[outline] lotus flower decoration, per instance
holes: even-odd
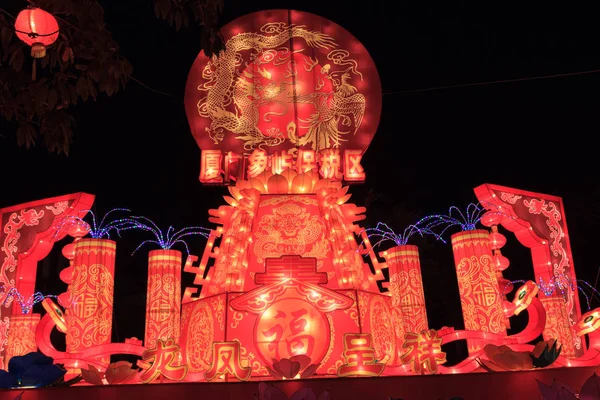
[[[88,370],[81,369],[83,380],[92,385],[119,384],[132,383],[135,379],[138,373],[138,369],[132,369],[132,364],[125,361],[121,361],[110,364],[107,368],[106,371],[102,372],[90,365]]]
[[[550,366],[556,360],[560,354],[562,346],[557,348],[557,343],[555,340],[539,341],[532,351],[513,351],[509,346],[498,346],[489,344],[484,347],[484,352],[488,360],[480,359],[478,360],[483,369],[490,371],[513,371],[530,370],[536,368],[542,368]]]
[[[276,379],[303,379],[314,375],[319,365],[311,364],[310,356],[302,355],[297,355],[290,358],[283,358],[278,361],[274,359],[272,361],[273,363],[271,368],[266,367],[270,374]]]

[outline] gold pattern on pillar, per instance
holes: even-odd
[[[386,259],[386,263],[389,273],[389,282],[383,283],[384,287],[387,287],[392,298],[392,307],[401,309],[403,327],[405,332],[420,332],[428,329],[428,323],[425,302],[418,247],[414,245],[399,245],[379,254]]]
[[[489,234],[486,230],[469,230],[453,234],[451,239],[454,256],[465,329],[475,331],[495,333],[505,333],[505,317],[494,266]],[[475,340],[467,340],[468,348],[470,354],[483,348],[485,343]]]
[[[116,242],[106,239],[83,239],[76,242],[74,252],[72,282],[69,289],[72,306],[69,311],[67,322],[68,327],[67,338],[67,352],[72,353],[80,352],[88,348],[111,342],[113,305],[114,274],[116,250]],[[110,357],[103,357],[97,360],[103,364],[109,365]]]
[[[10,327],[8,333],[8,338],[6,350],[6,366],[12,357],[24,355],[28,353],[37,351],[37,347],[35,337],[35,332],[40,319],[40,314],[19,314],[10,316]]]
[[[181,276],[182,255],[180,251],[174,250],[161,249],[150,252],[148,262],[148,279],[147,294],[145,339],[144,343],[146,348],[155,348],[157,338],[165,342],[169,339],[174,339],[174,343],[178,344],[180,333]]]

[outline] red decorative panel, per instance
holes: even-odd
[[[502,300],[499,289],[493,263],[488,230],[471,230],[457,233],[452,235],[451,239],[455,262],[464,322],[466,330],[495,333],[501,333],[506,331]],[[467,340],[469,353],[473,353],[483,348],[484,342],[473,340]]]
[[[180,336],[181,279],[181,271],[182,255],[179,250],[151,250],[148,261],[148,277],[145,332],[145,339],[144,344],[146,348],[154,348],[157,338],[166,341],[172,338],[177,344]]]
[[[542,280],[547,283],[556,279],[566,279],[573,283],[577,280],[573,264],[570,244],[563,203],[560,197],[526,191],[490,184],[483,184],[475,189],[475,193],[482,205],[488,209],[496,211],[501,210],[504,217],[501,222],[502,226],[514,233],[520,242],[531,249],[535,276],[538,284]],[[556,339],[563,346],[561,355],[571,358],[580,357],[585,351],[585,341],[574,333],[574,327],[581,315],[577,285],[565,289],[565,294],[553,292],[548,296],[541,291],[539,296],[547,310],[548,315],[544,336],[545,340]]]
[[[0,284],[4,284],[5,288],[15,287],[26,299],[34,293],[37,269],[37,262],[47,256],[55,242],[63,238],[66,234],[62,232],[57,233],[57,229],[65,217],[72,216],[82,216],[81,211],[91,209],[95,196],[84,193],[76,193],[68,195],[45,199],[0,209]],[[17,315],[21,313],[19,305],[10,298],[4,302],[7,290],[0,295],[0,304],[5,304],[0,309],[0,369],[5,368],[4,353],[8,338],[9,320],[11,315]]]
[[[395,365],[399,364],[399,358],[401,351],[400,347],[402,343],[404,335],[404,330],[402,322],[401,311],[392,307],[392,300],[390,296],[359,291],[355,291],[358,298],[358,312],[360,319],[360,333],[370,333],[372,337],[372,342],[376,357],[379,362],[389,365]]]
[[[212,359],[212,342],[225,342],[225,331],[227,299],[228,295],[223,294],[205,298],[187,303],[182,306],[180,343],[183,361],[182,363],[188,366],[190,375],[191,374],[208,370]]]
[[[253,224],[252,239],[250,246],[249,264],[249,272],[253,274],[264,271],[265,259],[270,258],[276,258],[287,255],[301,255],[307,258],[315,258],[317,262],[317,267],[320,272],[329,272],[330,276],[333,269],[331,259],[331,248],[325,223],[320,210],[316,195],[262,195]],[[251,281],[247,280],[247,290],[254,286]]]

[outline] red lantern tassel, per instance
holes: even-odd
[[[32,81],[36,81],[36,58],[33,58],[32,71]]]

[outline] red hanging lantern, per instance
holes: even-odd
[[[46,47],[52,44],[57,40],[59,33],[59,28],[56,18],[49,13],[36,7],[30,7],[20,12],[16,18],[15,27],[16,34],[19,39],[31,46],[31,56],[35,58],[43,58],[46,54]]]

